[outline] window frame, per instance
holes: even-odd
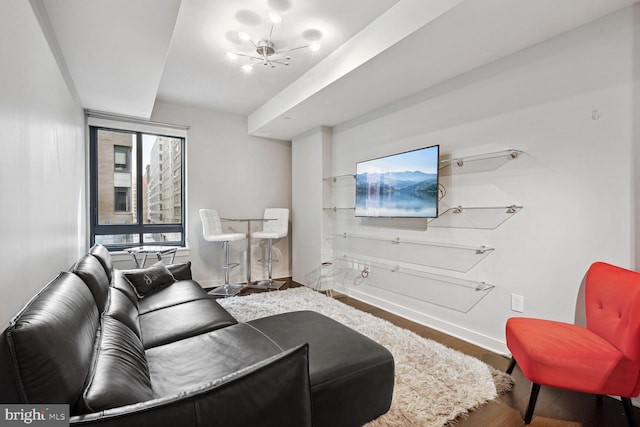
[[[89,124],[89,184],[90,188],[89,195],[89,243],[92,247],[96,241],[96,236],[111,235],[138,235],[138,242],[125,244],[104,244],[109,251],[120,251],[132,247],[156,245],[186,247],[186,241],[186,141],[186,136],[179,136],[155,131],[143,130],[133,130],[129,128],[120,128],[96,124]],[[142,166],[143,160],[143,134],[177,139],[181,141],[182,156],[180,164],[181,186],[181,218],[180,223],[157,224],[149,224],[144,222],[143,211],[143,191],[136,191],[137,197],[133,201],[132,191],[129,192],[131,198],[129,209],[133,208],[134,204],[138,213],[136,223],[124,224],[99,224],[98,187],[99,182],[98,153],[98,131],[123,132],[135,135],[136,188],[142,190],[143,178],[145,170]],[[144,242],[144,234],[180,233],[181,240],[161,242]],[[133,169],[131,155],[129,163],[129,170]]]

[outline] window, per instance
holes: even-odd
[[[184,211],[184,158],[185,138],[98,126],[92,126],[90,121],[90,244],[101,243],[111,250],[120,250],[134,246],[156,244],[185,246]],[[175,179],[163,182],[161,171],[168,171]]]
[[[114,172],[130,172],[130,167],[131,147],[127,147],[119,146],[114,145]]]
[[[115,193],[114,197],[115,201],[114,212],[130,212],[130,193],[129,188],[115,187]]]

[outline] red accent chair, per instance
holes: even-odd
[[[597,261],[588,270],[585,283],[586,327],[554,321],[529,318],[509,318],[506,324],[506,343],[513,356],[506,373],[511,373],[517,363],[526,378],[532,382],[530,399],[525,416],[525,423],[530,424],[539,391],[542,385],[601,395],[620,396],[629,426],[636,427],[631,399],[640,393],[640,273]]]

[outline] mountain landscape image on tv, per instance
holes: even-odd
[[[439,145],[432,146],[356,163],[356,192],[355,215],[359,217],[381,217],[436,218],[438,214],[438,179]]]

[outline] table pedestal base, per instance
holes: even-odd
[[[208,292],[208,294],[214,296],[229,297],[234,296],[238,294],[248,286],[244,284],[228,284],[230,285],[225,285],[217,287]]]
[[[255,289],[264,289],[271,290],[271,289],[275,290],[280,289],[283,285],[287,283],[287,281],[279,280],[264,280],[251,285],[248,287]]]

